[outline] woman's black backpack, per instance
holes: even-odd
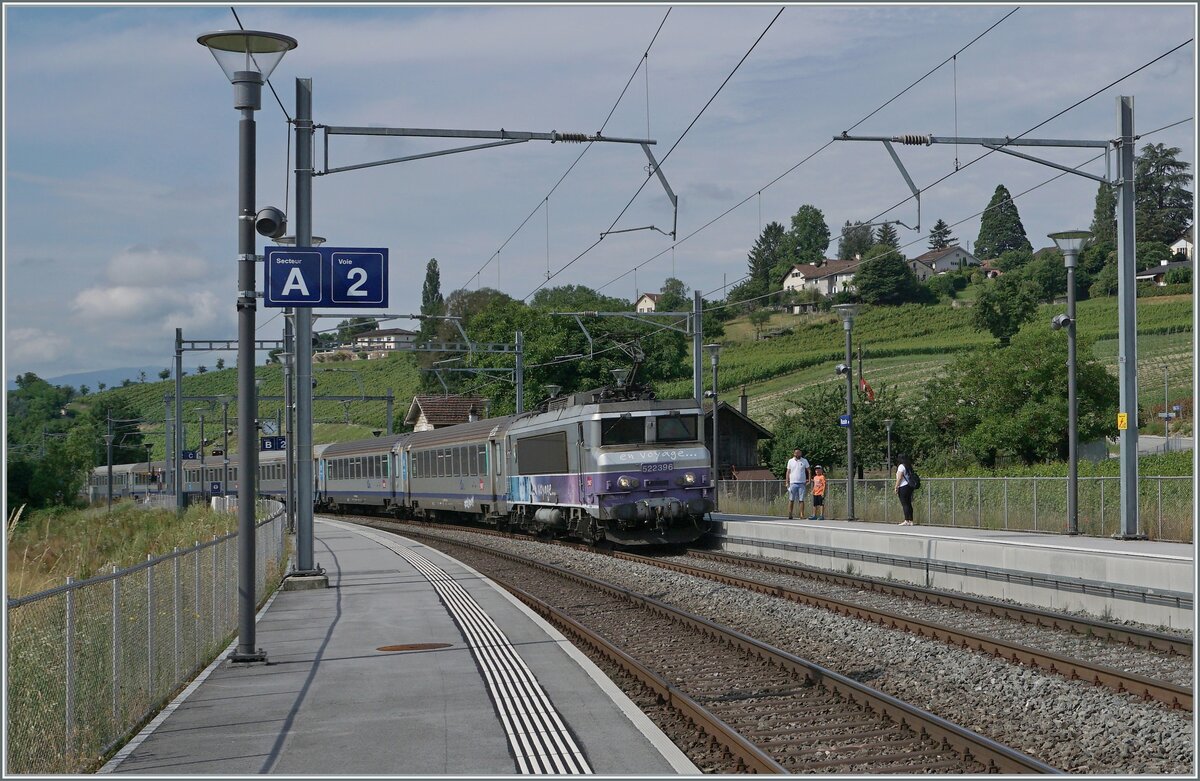
[[[908,481],[909,487],[915,490],[920,488],[921,484],[921,479],[914,468],[910,467],[906,467],[906,471],[908,472]]]

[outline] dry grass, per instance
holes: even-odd
[[[204,506],[192,506],[181,517],[172,510],[145,509],[130,502],[117,502],[109,514],[103,506],[79,510],[56,508],[23,513],[24,507],[10,515],[7,531],[7,592],[9,597],[21,596],[62,585],[67,577],[82,579],[110,570],[112,566],[127,567],[146,560],[147,556],[157,556],[236,530],[236,515],[214,512]]]

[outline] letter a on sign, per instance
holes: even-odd
[[[281,292],[285,296],[290,294],[295,291],[299,291],[302,295],[308,297],[310,293],[299,268],[292,268],[289,273]]]

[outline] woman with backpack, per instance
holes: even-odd
[[[919,486],[919,478],[908,456],[901,453],[898,457],[899,465],[897,469],[895,489],[903,509],[904,519],[898,525],[909,526],[913,525],[913,511],[912,498],[914,490]]]

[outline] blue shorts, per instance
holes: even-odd
[[[788,491],[789,499],[792,501],[804,501],[807,487],[807,483],[794,483],[789,485]]]

